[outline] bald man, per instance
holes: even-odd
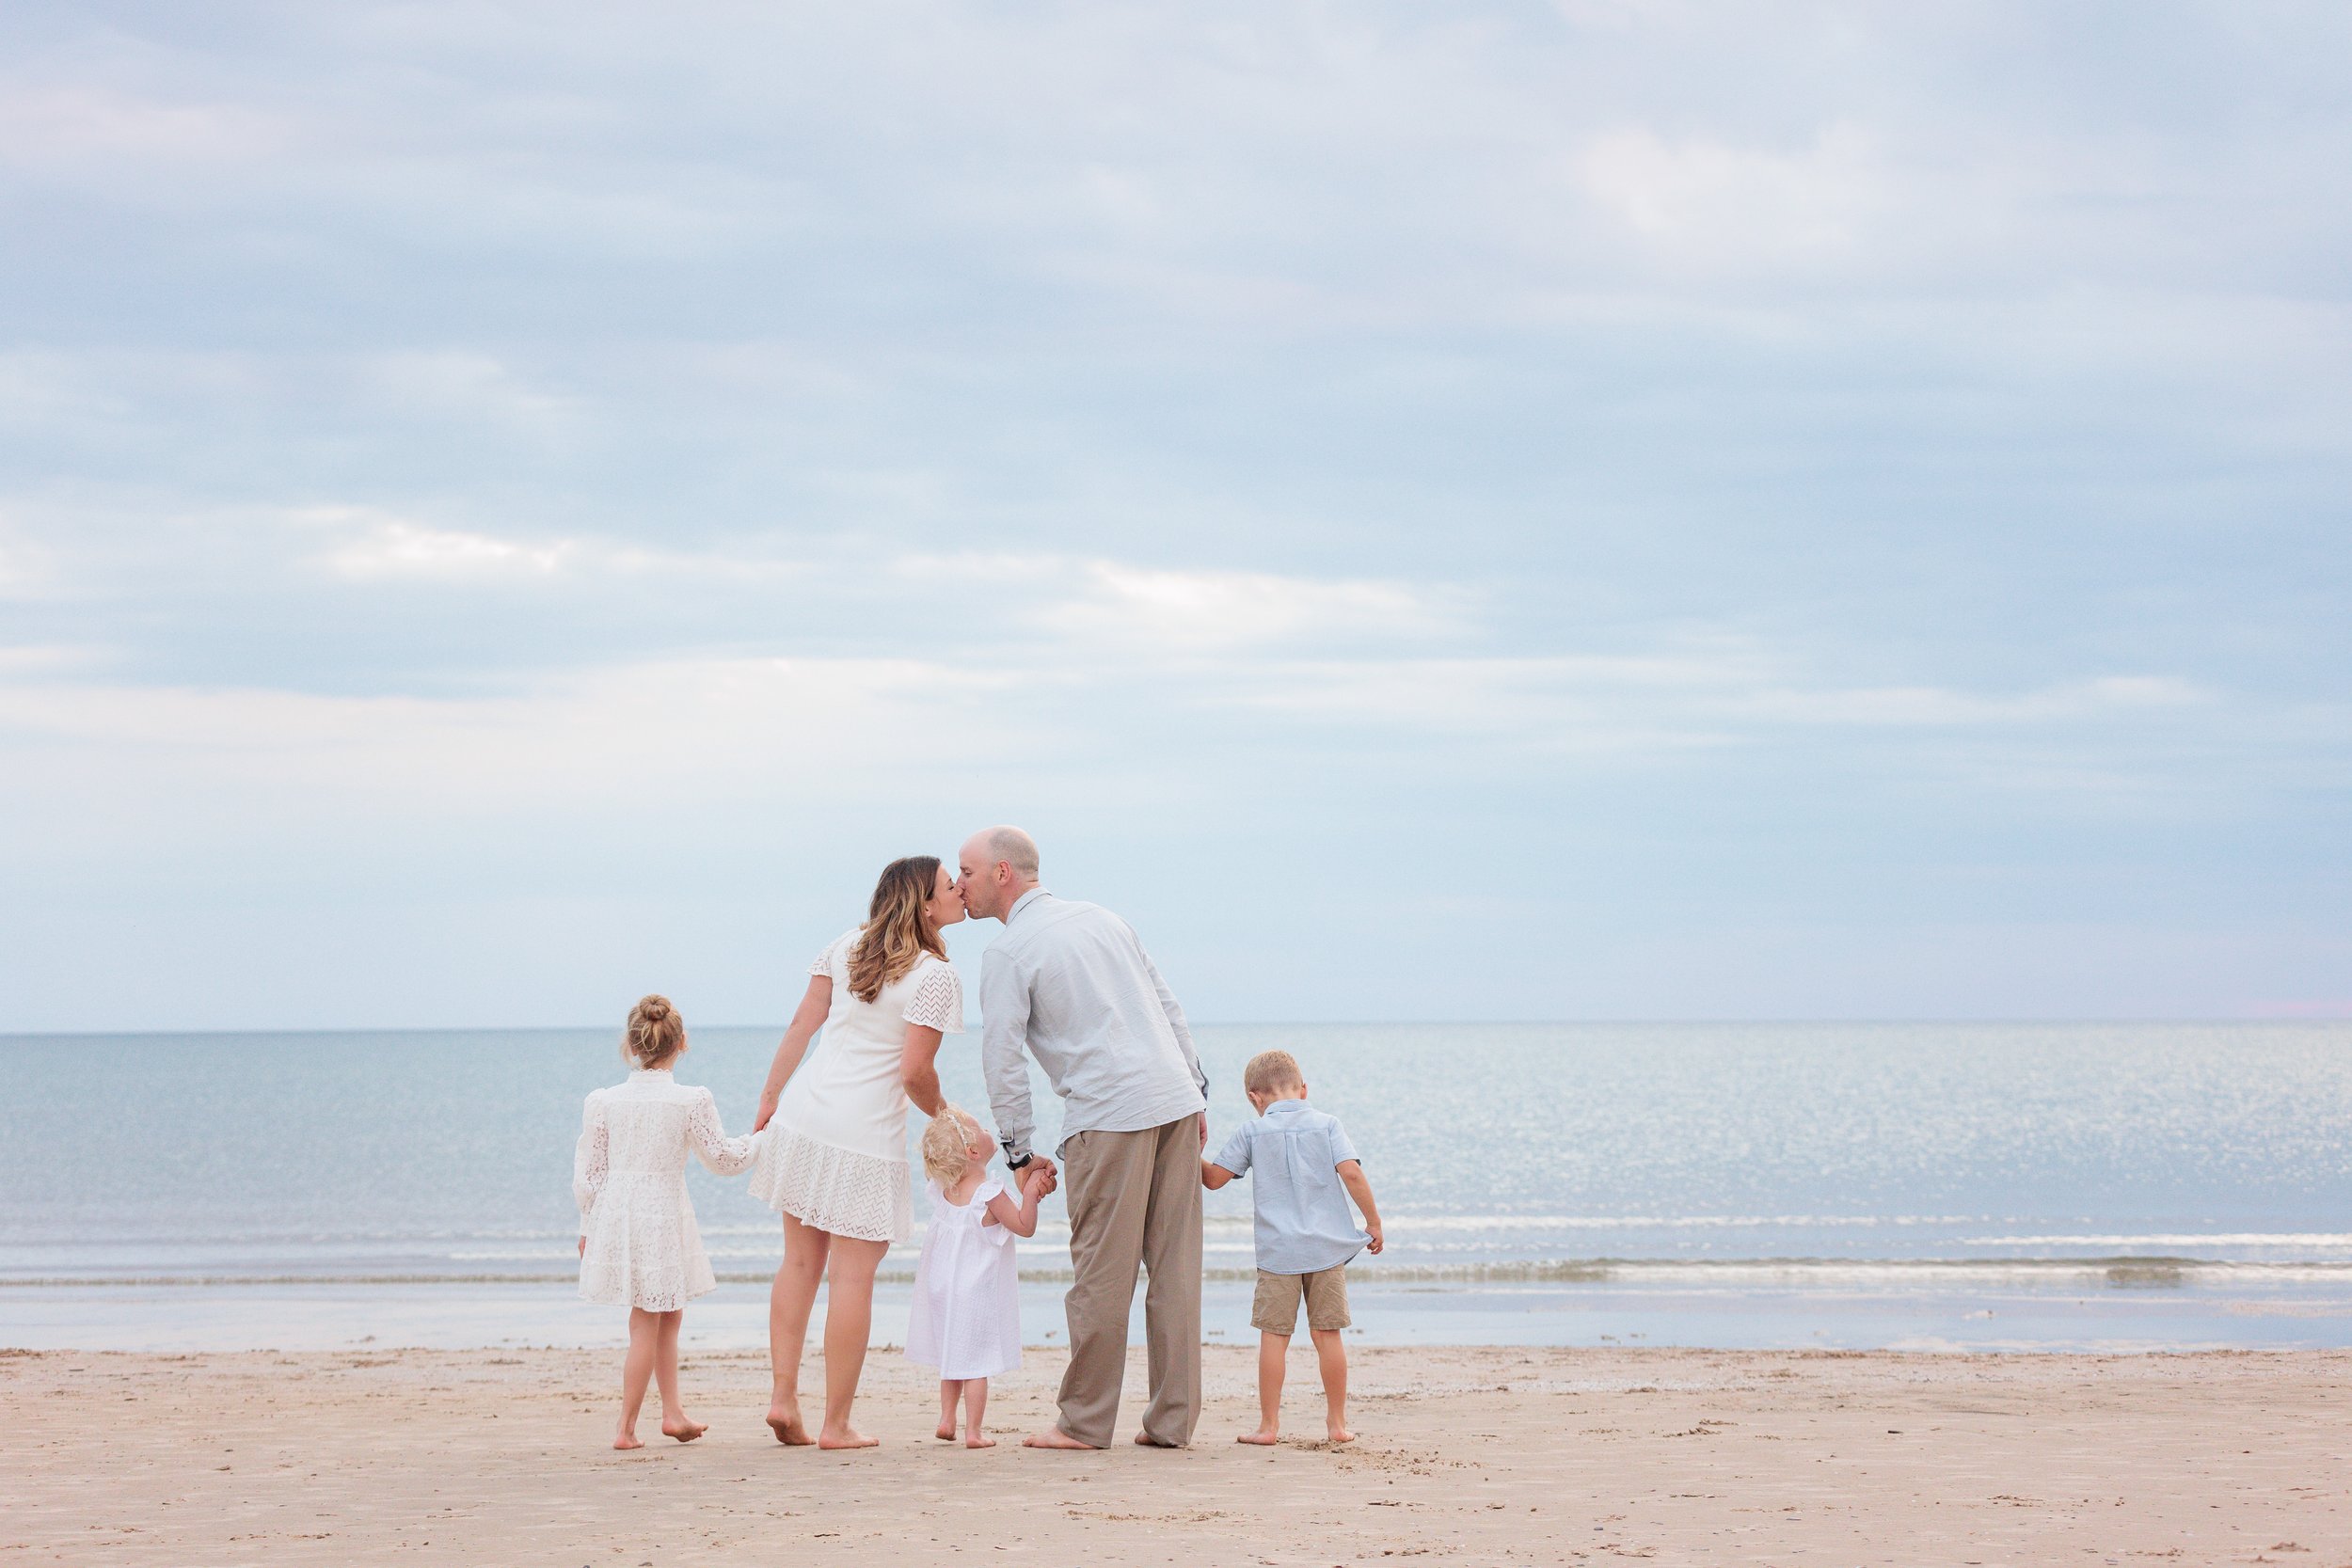
[[[1034,1124],[1025,1052],[1038,1060],[1065,1106],[1058,1174],[1065,1182],[1075,1280],[1065,1300],[1072,1358],[1060,1386],[1057,1425],[1025,1440],[1030,1448],[1103,1449],[1112,1441],[1125,1365],[1128,1323],[1138,1265],[1149,1273],[1145,1308],[1151,1400],[1136,1442],[1172,1449],[1190,1442],[1200,1403],[1201,1194],[1199,1159],[1205,1138],[1205,1079],[1183,1012],[1128,924],[1096,905],[1059,898],[1041,887],[1037,845],[1018,828],[999,827],[976,833],[960,850],[960,890],[972,915],[1003,921],[1006,930],[987,951],[980,988],[984,1070],[1008,1163],[1017,1171],[1036,1161],[1057,1175],[1055,1160],[1030,1150]]]

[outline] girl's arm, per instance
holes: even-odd
[[[823,1024],[830,1010],[833,982],[829,974],[811,977],[806,992],[777,1050],[761,1095],[754,1131],[763,1130],[773,1116],[785,1085],[803,1058],[811,1038]]]
[[[989,1200],[983,1223],[997,1223],[1020,1238],[1034,1237],[1038,1220],[1038,1203],[1047,1181],[1043,1172],[1032,1169],[1024,1173],[1025,1179],[1020,1185],[1021,1197],[1017,1203],[1009,1193],[1000,1192]]]
[[[584,1105],[582,1132],[576,1147],[574,1193],[582,1219],[582,1239],[584,1247],[585,1219],[591,1213],[609,1175],[609,1133],[601,1097],[590,1096]]]
[[[1368,1252],[1376,1256],[1383,1250],[1384,1242],[1382,1226],[1369,1183],[1358,1160],[1348,1160],[1338,1164],[1336,1170],[1361,1214],[1364,1227],[1369,1236]]]
[[[720,1176],[733,1176],[749,1167],[757,1152],[756,1132],[730,1139],[725,1136],[713,1096],[705,1088],[689,1110],[688,1130],[690,1146],[707,1169]]]
[[[927,1117],[936,1117],[946,1105],[934,1060],[945,1037],[939,1029],[916,1023],[907,1024],[901,1060],[902,1084],[910,1100]]]

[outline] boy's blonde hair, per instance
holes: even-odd
[[[647,1070],[659,1069],[677,1056],[686,1045],[686,1033],[682,1019],[667,997],[650,993],[640,1000],[629,1013],[622,1044],[623,1059]]]
[[[951,1187],[965,1176],[968,1163],[967,1147],[985,1140],[977,1119],[956,1106],[948,1105],[927,1125],[919,1147],[927,1174],[943,1187]]]
[[[1249,1094],[1271,1093],[1279,1088],[1304,1086],[1303,1075],[1297,1062],[1289,1053],[1278,1049],[1256,1053],[1247,1064],[1244,1070],[1244,1088]]]

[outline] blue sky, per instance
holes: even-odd
[[[1126,912],[1204,1019],[2299,1015],[2352,1014],[2352,641],[2344,632],[2352,466],[2352,12],[2325,5],[1708,5],[1626,0],[1449,6],[108,5],[23,2],[0,26],[0,980],[14,1029],[594,1022],[657,988],[706,1022],[781,1020],[811,952],[858,915],[878,865],[1008,818],[1039,834],[1052,885]]]

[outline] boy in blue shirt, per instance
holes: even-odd
[[[1245,1068],[1244,1087],[1259,1117],[1235,1132],[1214,1161],[1202,1160],[1202,1185],[1214,1191],[1255,1168],[1254,1202],[1257,1282],[1251,1322],[1261,1332],[1259,1376],[1262,1420],[1257,1430],[1236,1440],[1268,1446],[1279,1441],[1279,1410],[1289,1346],[1303,1299],[1327,1401],[1327,1436],[1332,1444],[1351,1443],[1355,1435],[1345,1425],[1346,1364],[1342,1332],[1348,1324],[1344,1264],[1361,1249],[1377,1255],[1384,1248],[1380,1218],[1355,1151],[1338,1119],[1306,1105],[1307,1087],[1296,1061],[1286,1052],[1267,1051],[1253,1057]],[[1350,1196],[1363,1218],[1359,1228],[1348,1212]]]

